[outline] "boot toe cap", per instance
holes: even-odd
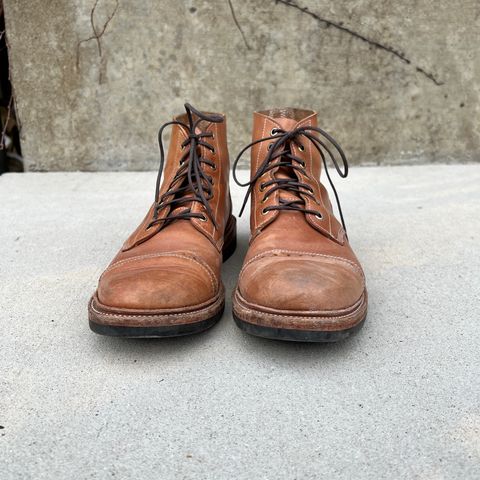
[[[365,286],[363,273],[357,265],[347,259],[311,254],[313,255],[286,255],[264,256],[246,265],[242,271],[239,283],[239,292],[246,302],[262,307],[279,311],[314,312],[335,312],[347,309],[356,303],[364,292]]]
[[[194,258],[165,255],[151,258],[132,259],[124,263],[120,262],[109,267],[102,276],[99,283],[97,293],[100,303],[111,308],[143,310],[143,311],[168,310],[181,309],[199,305],[212,299],[217,292],[218,286],[214,276],[209,267],[199,260]]]

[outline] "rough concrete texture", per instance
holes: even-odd
[[[353,163],[388,163],[480,161],[480,54],[480,3],[476,0],[377,1],[273,0],[176,0],[132,2],[117,0],[50,0],[4,0],[13,79],[22,125],[23,148],[29,170],[104,170],[151,169],[158,163],[154,143],[159,125],[181,110],[185,99],[201,108],[226,112],[229,117],[230,145],[232,154],[250,139],[252,110],[275,106],[300,106],[318,109],[322,126],[339,139]],[[92,12],[98,43],[89,18]]]
[[[97,336],[87,328],[87,303],[99,275],[128,234],[140,220],[153,197],[154,173],[66,173],[11,175],[0,176],[0,222],[2,307],[0,311],[0,477],[4,480],[29,479],[247,479],[480,479],[479,283],[480,259],[480,166],[441,166],[427,167],[353,168],[350,179],[339,186],[351,240],[365,267],[370,297],[369,315],[364,330],[348,341],[334,345],[288,344],[249,337],[233,325],[230,298],[248,243],[247,217],[239,222],[239,248],[223,269],[228,301],[224,318],[206,334],[163,341],[124,340]],[[237,210],[245,192],[235,188],[233,198]]]

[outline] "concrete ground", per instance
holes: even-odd
[[[278,343],[248,336],[233,325],[229,301],[222,321],[207,334],[168,340],[125,340],[94,335],[87,326],[87,303],[99,275],[128,234],[141,219],[152,198],[155,173],[101,173],[11,174],[0,177],[1,306],[0,319],[0,479],[104,479],[108,478],[173,479],[476,479],[480,478],[480,364],[479,357],[480,263],[480,165],[451,166],[433,165],[419,167],[353,168],[348,181],[337,180],[351,240],[366,270],[370,299],[369,315],[364,330],[346,342],[330,345]],[[248,242],[247,217],[240,219],[239,249],[223,268],[228,296],[233,289]],[[236,211],[244,192],[234,188]]]

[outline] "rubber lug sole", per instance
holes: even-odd
[[[251,335],[269,339],[296,342],[325,343],[332,343],[344,340],[353,335],[363,327],[367,315],[356,325],[347,329],[335,331],[319,331],[277,328],[262,326],[247,322],[241,319],[233,312],[233,316],[236,324],[240,329]]]

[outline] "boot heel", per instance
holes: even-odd
[[[224,243],[222,251],[223,261],[224,263],[235,252],[236,246],[236,218],[232,215],[230,215],[229,219],[226,226],[224,236]]]

